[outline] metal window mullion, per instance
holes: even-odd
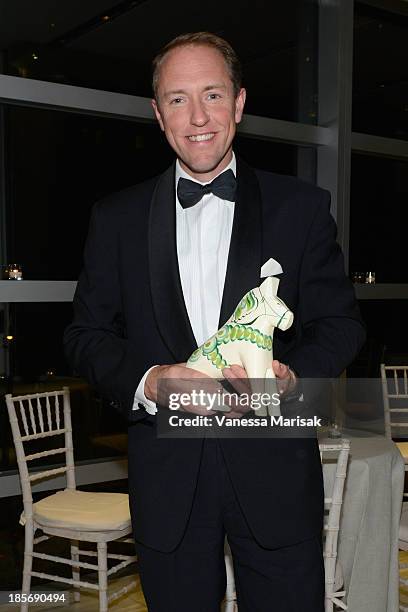
[[[238,132],[243,136],[303,146],[324,146],[330,143],[332,139],[332,132],[330,128],[323,127],[309,124],[305,124],[252,115],[243,115],[242,123],[238,127]]]
[[[333,138],[328,147],[320,147],[317,152],[317,183],[331,192],[332,198],[332,213],[338,224],[338,241],[344,252],[346,271],[348,267],[350,203],[351,126],[352,100],[352,68],[354,0],[337,0],[320,4],[319,15],[319,125],[331,127]]]
[[[49,82],[6,75],[0,75],[0,102],[12,104],[43,107],[70,112],[78,112],[82,114],[91,114],[128,119],[136,118],[140,121],[154,119],[152,108],[148,98],[106,91]]]
[[[73,298],[76,287],[76,281],[55,281],[51,280],[47,281],[6,281],[0,280],[0,303],[22,302],[26,303],[33,302],[71,302]]]
[[[406,162],[408,159],[408,141],[367,134],[352,132],[351,146],[353,153],[365,155],[372,155],[401,160]]]
[[[80,87],[45,82],[4,75],[0,75],[0,102],[11,104],[101,116],[125,120],[155,122],[149,98],[96,90]],[[323,127],[246,114],[239,128],[239,132],[244,136],[268,140],[295,144],[317,146],[327,144],[331,139],[331,133],[329,129]]]
[[[6,264],[7,254],[6,211],[7,202],[6,195],[6,185],[7,181],[6,168],[6,124],[5,117],[6,109],[0,105],[0,264]],[[8,377],[10,370],[10,363],[9,352],[5,347],[3,343],[0,348],[0,371]],[[1,301],[0,296],[0,318],[3,322],[3,326],[0,330],[1,335],[7,333],[8,326],[9,308],[7,304]],[[4,52],[0,52],[0,73],[4,68]]]

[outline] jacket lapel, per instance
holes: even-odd
[[[219,328],[226,322],[242,297],[251,289],[259,285],[262,256],[262,240],[261,223],[262,216],[260,187],[255,172],[243,161],[237,158],[237,196],[235,206],[233,226],[222,302],[219,321]]]
[[[176,240],[175,163],[159,178],[152,198],[149,225],[149,266],[152,300],[155,317],[161,335],[165,343],[177,362],[185,362],[197,346],[189,319],[183,296],[178,264]]]
[[[184,300],[179,272],[176,241],[175,165],[173,164],[159,179],[152,198],[149,225],[149,266],[152,300],[155,317],[162,338],[177,362],[184,362],[197,346]],[[261,231],[261,198],[259,184],[254,171],[244,162],[237,157],[237,196],[235,205],[233,226],[219,321],[220,328],[230,316],[238,303],[245,293],[259,284],[262,258]]]

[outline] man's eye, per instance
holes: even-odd
[[[216,93],[210,93],[209,95],[208,93],[208,98],[211,100],[219,99],[221,97],[220,94]]]
[[[176,97],[178,98],[175,98],[171,100],[171,104],[175,104],[175,105],[179,104],[184,100],[180,97]]]

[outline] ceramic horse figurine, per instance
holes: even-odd
[[[267,277],[260,286],[253,289],[246,293],[227,322],[208,340],[193,352],[186,365],[213,378],[223,378],[222,369],[236,363],[244,367],[250,379],[264,380],[264,385],[262,391],[266,391],[266,380],[275,378],[271,365],[273,358],[273,332],[275,327],[286,331],[293,323],[293,314],[277,295],[279,279],[272,277]],[[255,412],[260,416],[266,416],[267,410],[262,407]],[[268,393],[276,392],[276,386],[268,385]],[[275,413],[269,407],[269,414]]]

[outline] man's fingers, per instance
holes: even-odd
[[[280,363],[278,360],[273,360],[272,367],[276,377],[277,387],[280,394],[281,395],[291,391],[295,388],[297,384],[297,380],[296,376],[293,372],[288,365]]]
[[[200,416],[211,416],[217,413],[213,410],[208,409],[205,407],[193,405],[189,405],[191,406],[186,406],[181,410],[180,411],[182,412]]]
[[[232,364],[229,368],[225,368],[230,371],[234,377],[243,379],[248,378],[246,371],[244,367],[237,364]]]
[[[290,378],[290,370],[288,366],[287,365],[282,363],[277,360],[273,360],[272,363],[272,367],[276,377],[280,379],[283,379]]]
[[[228,413],[224,413],[227,418],[242,418],[245,414],[245,412],[232,411]],[[245,411],[248,412],[248,411],[249,410]]]
[[[234,364],[222,370],[223,377],[234,387],[238,394],[247,394],[251,393],[251,387],[245,370],[243,367],[236,364]]]

